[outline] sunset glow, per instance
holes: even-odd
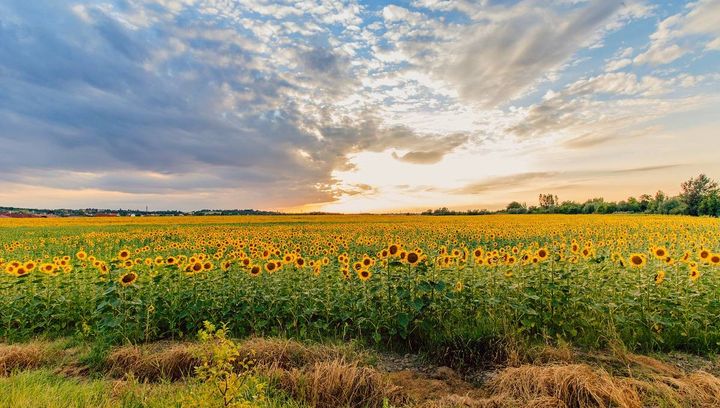
[[[699,172],[720,176],[720,1],[665,2],[637,0],[521,1],[360,0],[295,2],[186,0],[30,1],[11,0],[0,3],[0,205],[47,208],[149,208],[156,209],[248,208],[295,211],[384,212],[419,211],[435,207],[500,209],[513,200],[535,204],[539,193],[555,193],[563,200],[582,200],[602,196],[613,201],[660,190],[677,195],[680,183]]]

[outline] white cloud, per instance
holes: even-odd
[[[686,50],[675,44],[667,45],[663,43],[654,43],[647,51],[635,57],[633,62],[637,64],[641,64],[662,65],[670,63],[676,60],[685,54]]]
[[[605,69],[606,72],[613,72],[619,70],[628,66],[632,64],[632,60],[628,58],[622,58],[624,59],[614,60],[610,61],[606,64]]]
[[[714,50],[720,47],[720,3],[716,0],[700,0],[688,5],[685,12],[673,15],[660,22],[655,32],[650,36],[651,42],[647,50],[633,59],[636,64],[662,65],[671,63],[685,54],[689,48],[699,43],[703,45],[703,50]],[[677,45],[681,40],[689,44],[685,46]],[[699,37],[694,39],[690,37]]]

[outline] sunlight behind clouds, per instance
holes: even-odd
[[[384,2],[315,0],[306,2],[282,1],[156,0],[91,1],[9,0],[0,4],[0,139],[5,155],[0,164],[0,190],[25,192],[2,197],[8,205],[41,206],[43,193],[56,192],[55,206],[77,205],[117,207],[144,203],[163,208],[245,208],[344,211],[395,211],[442,206],[497,208],[512,200],[533,201],[543,186],[560,190],[564,197],[582,200],[606,191],[611,199],[621,198],[644,177],[644,185],[671,190],[695,171],[711,171],[715,165],[709,154],[720,149],[720,138],[707,136],[720,124],[720,41],[718,1],[711,0],[674,4],[646,1],[440,1]]]

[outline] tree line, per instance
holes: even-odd
[[[682,183],[680,195],[670,196],[661,191],[657,191],[654,195],[646,194],[615,202],[606,200],[602,197],[589,199],[583,203],[572,201],[560,201],[557,195],[551,194],[540,194],[538,198],[538,205],[529,205],[515,201],[508,204],[504,210],[493,212],[486,210],[454,211],[450,210],[445,207],[434,210],[427,210],[421,214],[426,215],[479,215],[495,213],[526,214],[596,214],[629,213],[670,214],[720,217],[720,191],[717,183],[703,173]]]

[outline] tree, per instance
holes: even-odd
[[[514,202],[509,203],[506,208],[507,212],[511,214],[516,214],[527,213],[527,210],[526,205],[520,203],[516,201],[512,201]]]
[[[557,212],[563,214],[579,214],[582,210],[582,205],[578,203],[571,201],[565,201],[557,207]]]
[[[720,193],[717,191],[713,191],[707,195],[703,198],[699,205],[698,210],[699,215],[708,215],[718,217],[720,216]]]
[[[667,198],[666,194],[663,191],[659,190],[655,193],[655,195],[653,199],[649,204],[647,211],[647,212],[654,213],[660,213],[660,209],[663,203]]]
[[[541,208],[547,209],[555,206],[560,203],[559,202],[557,195],[547,194],[540,194],[539,197],[539,204]]]
[[[652,200],[652,196],[648,194],[644,194],[640,196],[639,204],[640,206],[640,211],[645,212],[649,209]]]
[[[718,184],[713,180],[712,180],[704,174],[700,174],[699,176],[692,178],[681,184],[682,194],[681,192],[680,197],[687,206],[688,215],[699,215],[699,208],[702,201],[708,196],[717,190]]]
[[[641,210],[640,204],[636,198],[634,197],[629,197],[627,200],[626,207],[627,207],[626,211],[633,212],[633,213],[640,212]]]
[[[680,198],[676,197],[672,197],[663,201],[659,206],[657,212],[661,214],[683,214],[686,212],[687,208],[684,202]]]

